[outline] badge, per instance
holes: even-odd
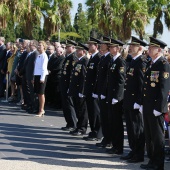
[[[151,87],[155,87],[157,85],[155,83],[151,83]]]
[[[159,71],[151,71],[150,81],[152,81],[157,82],[159,77]]]
[[[130,68],[129,72],[127,73],[132,76],[133,76],[134,70],[134,68]]]
[[[146,68],[144,68],[142,69],[144,73],[146,72]]]
[[[78,76],[78,74],[79,73],[75,72],[75,76]]]
[[[89,69],[93,69],[94,67],[94,63],[90,63]]]
[[[120,67],[120,72],[123,73],[124,73],[124,67]]]
[[[82,65],[83,64],[77,64],[75,68],[76,71],[80,72]]]
[[[66,75],[66,71],[63,71],[63,74]]]
[[[167,79],[169,78],[169,72],[164,72],[163,75],[164,78]]]
[[[116,66],[116,64],[113,64],[110,69],[110,70],[114,70]]]

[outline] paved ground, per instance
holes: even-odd
[[[70,135],[66,132],[61,131],[60,128],[65,125],[64,119],[61,111],[46,110],[46,114],[44,118],[38,118],[33,116],[35,115],[28,114],[23,111],[17,106],[13,104],[4,103],[0,102],[0,170],[77,170],[81,169],[102,170],[114,170],[118,169],[131,170],[138,170],[140,164],[128,164],[125,162],[121,162],[118,156],[111,156],[105,153],[105,149],[100,149],[95,146],[95,142],[86,142],[82,140],[82,137],[74,137]],[[128,152],[127,141],[125,139],[125,153]],[[169,170],[170,164],[165,164],[165,170]],[[146,160],[147,163],[147,157]]]

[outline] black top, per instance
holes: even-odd
[[[100,53],[98,53],[94,55],[93,58],[90,59],[87,66],[87,70],[85,78],[85,82],[84,93],[85,96],[91,96],[92,98],[92,94],[94,89],[95,81],[96,83],[97,69],[98,64],[100,61],[100,57],[101,57]]]
[[[86,72],[86,70],[88,62],[88,59],[85,55],[84,57],[80,59],[80,60],[76,62],[72,71],[71,79],[69,87],[69,96],[79,97],[78,96],[79,93],[83,94],[84,92],[84,84],[86,83],[84,83]]]

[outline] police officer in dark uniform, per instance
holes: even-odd
[[[77,44],[77,43],[71,40],[67,40],[66,49],[66,55],[65,59],[63,63],[61,76],[60,81],[60,86],[62,102],[62,105],[64,117],[66,121],[66,126],[61,128],[62,130],[69,131],[74,130],[76,126],[76,116],[74,108],[72,99],[68,96],[68,92],[70,81],[71,73],[74,65],[77,60],[78,62],[78,59],[75,54],[75,47]]]
[[[118,154],[118,155],[123,153],[124,130],[123,125],[123,117],[122,119],[123,111],[122,106],[123,102],[124,92],[124,87],[126,79],[126,62],[124,58],[121,55],[122,46],[125,44],[119,40],[117,40],[111,39],[111,44],[109,45],[110,49],[110,54],[112,58],[110,61],[107,84],[106,91],[106,98],[108,102],[108,106],[109,126],[109,133],[111,137],[112,144],[112,148],[107,150],[108,154]]]
[[[100,147],[104,147],[112,145],[111,144],[111,138],[109,133],[108,118],[108,105],[106,102],[106,96],[102,95],[105,94],[105,85],[107,82],[107,73],[109,65],[111,58],[109,50],[110,39],[107,37],[103,37],[103,40],[101,41],[100,50],[101,50],[103,54],[98,65],[97,76],[95,85],[94,90],[93,97],[95,98],[99,98],[100,110],[101,122],[103,137],[104,137],[100,143],[96,143],[96,146]]]
[[[135,163],[144,161],[144,148],[145,144],[144,135],[144,127],[142,115],[139,111],[139,109],[141,104],[142,92],[143,80],[146,69],[146,61],[145,57],[142,56],[143,48],[142,46],[146,46],[147,44],[143,41],[137,38],[132,36],[132,40],[129,47],[129,52],[132,57],[132,60],[128,69],[127,73],[124,96],[123,106],[125,114],[128,139],[129,145],[131,150],[128,155],[120,157],[122,158],[120,159],[126,160],[130,163]]]
[[[88,58],[86,56],[86,51],[88,51],[88,47],[81,43],[78,43],[78,46],[76,46],[76,56],[78,57],[78,61],[76,62],[72,71],[70,84],[69,87],[68,95],[72,97],[73,102],[76,114],[78,120],[76,128],[74,131],[70,131],[70,135],[71,134],[75,136],[80,136],[85,134],[87,129],[88,122],[88,118],[87,107],[84,95],[83,96],[84,90],[84,86],[86,70],[88,62]]]
[[[92,95],[95,83],[97,74],[97,67],[100,60],[101,55],[98,50],[98,43],[100,43],[100,40],[90,37],[90,39],[88,42],[89,52],[92,54],[89,61],[87,66],[87,70],[85,80],[84,94],[86,99],[88,114],[89,122],[91,131],[88,136],[83,138],[83,139],[91,141],[97,140],[102,137],[100,122],[100,115],[99,102],[97,98],[92,97]]]
[[[149,161],[147,165],[141,165],[141,169],[142,168],[149,170],[163,170],[164,168],[164,147],[165,143],[164,134],[164,115],[167,111],[168,100],[168,94],[170,86],[170,68],[169,64],[163,57],[162,51],[166,45],[166,43],[162,42],[162,41],[152,37],[150,37],[149,51],[149,55],[152,59],[152,63],[150,67],[147,71],[144,78],[143,93],[143,100],[141,108],[141,112],[143,112],[144,123],[145,131],[145,135],[147,152],[149,159]]]

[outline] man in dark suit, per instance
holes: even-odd
[[[67,40],[66,49],[66,56],[62,66],[62,71],[60,81],[60,86],[62,102],[62,105],[64,117],[66,121],[66,126],[61,128],[63,130],[67,131],[74,130],[74,129],[76,126],[76,116],[75,111],[73,106],[73,102],[71,98],[69,97],[67,92],[68,92],[70,81],[71,73],[74,65],[78,59],[75,54],[75,46],[78,44],[71,40]]]
[[[149,51],[149,55],[152,59],[152,63],[150,67],[147,71],[144,78],[143,93],[143,99],[141,109],[140,109],[143,114],[145,131],[145,136],[147,152],[149,159],[149,161],[147,165],[141,165],[141,169],[142,168],[149,170],[164,170],[164,149],[165,145],[164,130],[164,115],[168,110],[167,111],[168,101],[167,102],[170,85],[170,68],[169,64],[166,59],[164,59],[162,51],[166,45],[166,43],[162,42],[162,41],[152,37],[150,37]]]
[[[106,94],[102,94],[106,96],[106,100],[108,101],[108,113],[109,119],[108,117],[109,123],[108,121],[109,129],[109,133],[111,137],[112,147],[112,148],[106,151],[110,154],[117,154],[119,155],[123,153],[124,134],[123,121],[122,114],[123,116],[123,108],[122,108],[124,93],[124,87],[126,79],[126,63],[125,59],[121,56],[121,51],[124,44],[124,43],[119,40],[117,40],[111,39],[111,44],[109,45],[110,49],[109,47],[110,54],[112,58],[110,61],[107,83],[106,88]]]
[[[86,56],[86,51],[88,51],[88,47],[81,43],[78,43],[78,46],[76,46],[76,56],[78,57],[78,61],[76,62],[72,71],[70,84],[69,87],[68,95],[72,97],[73,102],[77,118],[78,119],[76,128],[74,131],[70,131],[71,134],[75,136],[78,136],[83,135],[86,133],[88,121],[88,117],[86,101],[83,94],[84,92],[84,83],[86,72],[87,65],[88,63],[88,59]]]
[[[29,48],[30,46],[30,53],[27,57],[25,64],[25,76],[29,91],[29,102],[27,107],[27,111],[30,113],[37,113],[39,109],[38,108],[38,107],[35,102],[34,86],[33,82],[34,78],[34,69],[35,61],[39,54],[38,50],[37,52],[38,42],[35,40],[31,40],[30,43]]]
[[[85,78],[85,82],[84,93],[87,105],[88,115],[90,127],[91,131],[88,136],[83,138],[83,139],[88,140],[97,140],[101,138],[102,136],[100,125],[101,125],[100,120],[100,114],[99,103],[98,99],[92,97],[92,95],[94,88],[95,83],[97,74],[97,67],[100,60],[101,56],[98,50],[98,43],[100,43],[100,41],[92,37],[91,36],[89,42],[88,40],[89,51],[92,55],[91,56],[87,66],[87,70]]]
[[[6,53],[6,48],[4,44],[5,42],[5,38],[4,37],[0,37],[0,70],[4,69],[3,68],[3,64],[5,59]],[[4,82],[4,77],[5,75],[1,73],[1,70],[0,72],[0,97],[4,97],[4,89],[5,91]]]
[[[132,60],[127,71],[127,74],[125,88],[123,104],[125,114],[128,139],[129,145],[131,150],[128,155],[120,157],[122,158],[120,159],[126,160],[130,163],[133,163],[140,162],[144,161],[144,148],[145,144],[144,135],[144,128],[143,119],[141,114],[139,110],[141,103],[142,92],[143,80],[146,69],[146,62],[145,57],[142,56],[143,48],[142,46],[146,46],[147,44],[143,41],[135,37],[132,37],[132,40],[129,47],[129,53],[132,57]]]
[[[53,45],[49,45],[47,50],[49,51],[49,58],[48,65],[47,70],[48,68],[49,73],[47,81],[46,90],[46,98],[49,103],[56,108],[61,109],[61,97],[59,87],[59,82],[61,75],[62,65],[64,61],[65,58],[64,57],[62,54],[61,52],[60,54],[61,47],[58,47],[57,50],[57,54],[55,51],[55,47]]]
[[[103,136],[104,137],[101,142],[102,143],[96,143],[96,146],[100,147],[104,147],[112,145],[111,144],[111,137],[109,133],[108,118],[108,105],[106,102],[106,96],[102,95],[105,94],[105,86],[107,82],[107,74],[109,65],[111,58],[109,50],[110,39],[106,37],[103,37],[103,40],[101,41],[100,50],[101,50],[103,54],[98,65],[97,76],[94,88],[93,97],[95,98],[99,98],[100,110],[101,124]]]

